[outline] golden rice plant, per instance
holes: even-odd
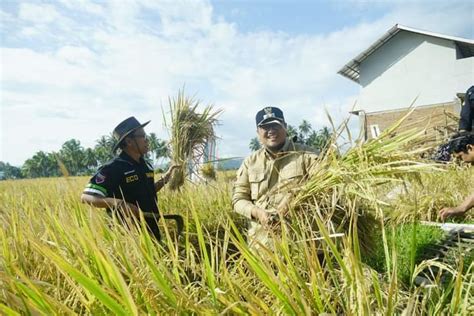
[[[342,155],[330,150],[313,168],[307,183],[297,189],[290,204],[290,212],[311,214],[312,226],[318,231],[316,237],[303,220],[281,226],[281,232],[275,234],[275,248],[252,252],[244,237],[243,219],[232,212],[230,197],[231,179],[219,174],[216,187],[185,182],[180,191],[162,190],[159,197],[159,210],[183,215],[186,225],[185,234],[176,240],[162,220],[163,242],[157,243],[142,225],[130,230],[107,216],[104,212],[79,202],[79,195],[87,179],[74,177],[0,182],[0,313],[8,315],[29,314],[153,315],[160,314],[214,314],[309,315],[320,314],[349,315],[377,315],[472,314],[474,264],[464,267],[464,256],[457,256],[452,264],[445,264],[435,259],[412,263],[409,284],[401,283],[398,276],[399,255],[385,237],[384,218],[398,200],[384,198],[387,187],[398,185],[416,187],[425,181],[458,182],[463,191],[473,186],[470,179],[459,174],[455,180],[446,180],[453,175],[415,158],[422,147],[412,149],[419,135],[406,132],[358,145]],[[380,216],[377,234],[383,242],[387,272],[382,274],[364,264],[359,237],[363,210]],[[451,275],[452,279],[445,284],[435,275],[429,287],[417,286],[414,281],[425,268],[435,266]],[[339,212],[344,223],[344,235],[335,239],[326,219],[328,214]],[[440,185],[435,199],[455,202],[459,197],[456,192]],[[413,194],[405,204],[417,203],[419,195]]]
[[[203,164],[201,168],[200,167],[200,172],[203,177],[208,180],[216,180],[216,172],[214,167],[212,163],[210,162],[206,162],[208,163]]]
[[[379,195],[381,185],[392,186],[405,182],[409,177],[416,178],[425,173],[443,171],[434,163],[424,161],[420,158],[421,154],[431,147],[423,145],[425,141],[425,131],[421,129],[412,129],[396,132],[397,128],[412,113],[410,112],[393,126],[385,131],[377,138],[364,142],[360,142],[341,155],[335,140],[330,145],[326,154],[320,157],[309,170],[306,181],[297,187],[290,188],[293,193],[291,198],[290,209],[307,224],[314,227],[315,217],[323,220],[328,228],[334,232],[349,232],[351,225],[351,219],[356,219],[358,235],[363,250],[368,251],[373,247],[373,238],[378,225],[383,224],[375,218],[384,216],[376,211],[387,205],[387,200]],[[340,134],[343,127],[334,132]]]
[[[435,278],[433,287],[427,288],[401,284],[397,277],[397,255],[390,244],[385,243],[389,273],[381,274],[362,263],[356,229],[351,229],[343,237],[333,238],[323,222],[317,218],[316,222],[321,238],[313,241],[311,233],[300,228],[298,237],[283,229],[273,250],[263,249],[261,253],[255,253],[250,250],[243,236],[242,225],[236,223],[237,216],[230,209],[230,182],[221,182],[215,187],[186,183],[178,193],[167,189],[160,191],[160,209],[165,213],[170,212],[183,214],[186,224],[186,232],[180,240],[173,239],[163,221],[163,243],[157,243],[143,227],[128,229],[116,221],[105,216],[105,212],[80,203],[79,195],[87,178],[68,177],[0,182],[0,312],[7,315],[28,314],[115,314],[123,315],[162,314],[283,314],[306,315],[327,313],[334,314],[468,314],[472,297],[472,274],[474,265],[464,271],[456,265],[445,265],[433,259],[416,264],[411,276],[413,280],[426,266],[438,266],[456,278],[445,286]],[[351,214],[357,214],[357,203],[346,211]],[[383,236],[384,228],[378,233]]]
[[[170,180],[169,187],[174,190],[182,186],[186,178],[189,167],[189,163],[192,162],[197,165],[204,153],[206,143],[216,138],[214,128],[217,123],[217,118],[222,110],[214,110],[213,105],[207,105],[199,113],[200,101],[193,98],[186,96],[183,89],[179,91],[177,96],[169,99],[170,119],[165,121],[170,133],[171,161],[181,167],[175,169]]]

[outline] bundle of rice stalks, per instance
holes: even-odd
[[[216,172],[214,167],[212,163],[208,162],[209,163],[205,163],[201,168],[200,171],[203,177],[208,180],[216,180]]]
[[[360,142],[341,156],[334,141],[329,147],[327,154],[322,157],[312,167],[309,173],[307,181],[295,190],[289,207],[297,214],[304,214],[304,222],[311,223],[311,217],[316,217],[334,232],[347,232],[351,229],[356,229],[362,249],[370,250],[377,224],[383,222],[377,220],[377,215],[382,216],[381,212],[382,206],[388,206],[386,200],[380,197],[379,186],[383,184],[393,185],[403,183],[409,177],[418,177],[420,173],[441,170],[436,164],[422,161],[420,155],[430,148],[425,146],[425,130],[411,129],[396,133],[396,129],[410,113],[395,125],[385,131],[377,138],[364,143]],[[341,127],[337,134],[343,132]]]
[[[175,169],[170,180],[169,185],[170,189],[175,190],[183,185],[189,169],[188,165],[191,161],[196,166],[205,152],[205,144],[215,138],[214,127],[217,123],[217,118],[222,110],[214,110],[212,105],[206,105],[201,113],[197,112],[201,102],[190,97],[185,96],[184,89],[179,91],[177,97],[169,99],[170,115],[170,123],[165,119],[165,123],[170,133],[170,142],[171,156],[172,163],[179,165],[180,167]]]

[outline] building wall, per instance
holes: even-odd
[[[388,42],[373,53],[360,66],[360,83],[362,88],[358,103],[358,108],[370,112],[405,108],[411,105],[427,105],[454,101],[458,92],[465,92],[474,82],[474,58],[456,59],[456,44],[452,41],[410,32],[401,31]]]
[[[414,112],[400,125],[399,130],[404,130],[415,127],[420,128],[427,127],[427,133],[434,138],[432,140],[443,139],[458,128],[458,122],[460,107],[460,100],[451,102],[415,108]],[[360,117],[364,120],[366,136],[367,140],[373,138],[397,122],[408,113],[409,109],[402,109],[400,110],[380,111],[366,114]]]

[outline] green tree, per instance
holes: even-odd
[[[98,165],[102,165],[114,157],[114,153],[112,151],[113,146],[115,143],[114,139],[112,135],[105,135],[96,141],[96,144],[93,150],[94,150],[96,160]]]
[[[97,167],[98,165],[98,161],[97,159],[95,150],[90,148],[86,148],[84,152],[84,161],[86,169],[84,171],[88,173],[90,173],[94,171]]]
[[[306,120],[303,120],[299,126],[299,130],[301,138],[303,139],[307,139],[307,138],[313,131],[311,124]]]
[[[298,136],[298,132],[297,131],[292,125],[288,125],[287,128],[287,134],[290,139],[294,139],[295,135],[296,137]]]
[[[54,153],[48,153],[41,151],[39,151],[32,157],[26,160],[22,167],[22,174],[26,177],[30,178],[45,177],[58,176],[60,173],[57,161]]]
[[[65,166],[71,175],[78,175],[87,172],[87,167],[85,161],[85,152],[79,141],[75,139],[72,139],[65,142],[62,146],[60,150],[58,155],[59,159],[63,162]]]
[[[327,147],[331,140],[332,135],[330,132],[329,128],[325,127],[323,127],[323,128],[316,132],[317,131],[312,131],[311,133],[304,141],[305,144],[316,149],[321,152],[324,152],[327,148]]]
[[[160,158],[164,158],[169,156],[169,153],[166,141],[162,140],[157,137],[155,133],[150,133],[148,137],[149,143],[149,156],[152,160],[155,166]]]
[[[255,138],[252,138],[249,144],[249,149],[252,151],[256,151],[260,149],[261,147],[261,145],[258,139],[258,137],[253,137]]]
[[[0,161],[0,172],[3,172],[3,175],[4,179],[18,179],[23,177],[21,173],[21,169],[17,167],[13,166],[8,163],[7,163]]]

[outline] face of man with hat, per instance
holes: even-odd
[[[148,152],[149,148],[149,142],[145,133],[144,128],[150,121],[145,122],[147,123],[142,124],[134,117],[130,117],[123,121],[115,128],[113,132],[113,136],[116,140],[116,144],[113,148],[114,153],[118,148],[120,148],[136,161],[139,161],[140,157],[144,156]]]
[[[283,112],[279,108],[275,107],[266,107],[258,112],[257,111],[256,118],[257,131],[258,137],[260,142],[264,147],[272,152],[278,152],[284,145],[286,140],[287,132],[286,128],[287,126],[284,117]]]

